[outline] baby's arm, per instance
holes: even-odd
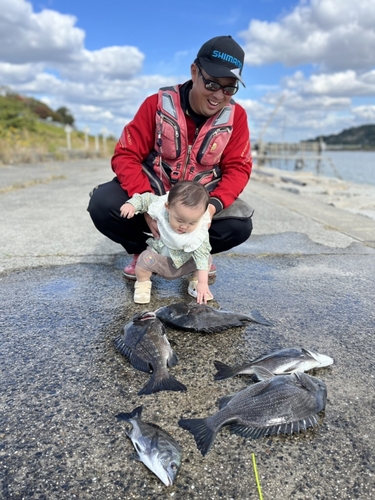
[[[120,215],[125,218],[132,218],[136,214],[142,213],[146,213],[148,209],[150,204],[158,198],[155,194],[147,192],[146,193],[140,194],[136,193],[124,204],[120,208]]]
[[[125,218],[131,218],[134,216],[135,212],[135,207],[131,204],[127,202],[120,207],[120,215]]]
[[[207,300],[209,300],[213,298],[212,294],[209,289],[208,282],[208,271],[206,270],[198,270],[197,269],[196,274],[198,280],[197,289],[197,303],[199,304],[203,304],[201,303],[207,304]]]

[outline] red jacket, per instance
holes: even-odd
[[[131,196],[136,193],[153,192],[148,178],[142,168],[142,164],[154,149],[156,133],[155,119],[158,101],[158,94],[154,94],[146,99],[140,107],[133,120],[124,127],[123,132],[115,148],[115,152],[112,161],[112,168],[124,190]],[[239,104],[235,103],[235,109],[232,135],[221,157],[219,165],[222,174],[222,178],[215,188],[210,192],[210,203],[214,204],[217,212],[229,206],[240,194],[247,184],[251,173],[252,165],[249,132],[246,112]],[[185,113],[189,141],[191,145],[194,140],[196,129],[195,121]]]

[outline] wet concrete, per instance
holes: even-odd
[[[319,224],[284,207],[274,210],[267,185],[267,196],[262,197],[262,186],[256,182],[248,194],[256,208],[254,233],[247,243],[230,252],[214,257],[219,273],[211,288],[215,298],[214,307],[242,312],[258,309],[274,326],[250,325],[216,334],[204,335],[167,329],[167,335],[180,361],[170,372],[188,387],[187,393],[163,392],[148,396],[137,395],[150,376],[137,371],[113,348],[113,339],[133,314],[146,308],[132,302],[133,284],[121,278],[121,271],[128,258],[116,247],[108,243],[84,220],[80,229],[66,224],[61,210],[61,228],[47,250],[38,255],[38,244],[30,249],[27,225],[22,236],[6,243],[5,268],[0,276],[2,300],[0,306],[1,405],[1,493],[3,499],[145,499],[254,499],[258,498],[251,457],[255,454],[264,499],[374,499],[374,376],[375,282],[374,249],[354,237]],[[312,372],[327,382],[328,402],[319,430],[286,437],[246,440],[221,430],[208,456],[201,457],[191,434],[177,426],[178,418],[212,415],[217,409],[216,400],[250,383],[246,375],[223,381],[213,381],[215,358],[230,364],[243,362],[271,350],[293,346],[309,347],[334,358],[334,366]],[[142,403],[144,420],[154,422],[172,434],[184,449],[182,467],[174,486],[166,488],[144,465],[132,459],[133,446],[125,434],[126,424],[114,418],[119,411],[129,411]],[[60,207],[61,178],[48,184],[39,184],[11,192],[0,195],[3,236],[11,234],[11,224],[5,216],[26,198],[36,203],[27,214],[31,221],[41,200],[51,200],[44,209],[53,219],[57,216],[52,200]],[[68,172],[64,193],[69,221],[80,221],[92,177],[108,176],[108,172],[99,164],[84,164],[90,179],[79,169],[70,185]],[[151,309],[189,298],[184,280],[169,282],[154,277]],[[75,233],[81,230],[82,242]],[[44,224],[49,227],[48,215]]]

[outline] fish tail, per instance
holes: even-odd
[[[237,371],[237,369],[226,364],[220,361],[214,361],[215,369],[216,367],[217,372],[214,376],[214,380],[221,380],[225,379],[230,378],[236,375]]]
[[[253,322],[267,326],[273,326],[273,324],[263,317],[259,311],[255,310],[253,310],[249,315]]]
[[[137,407],[133,410],[134,411],[128,413],[122,412],[116,415],[116,418],[119,420],[123,420],[128,421],[133,418],[140,418],[141,416],[143,407],[141,406]]]
[[[138,395],[146,395],[154,393],[161,391],[178,391],[183,392],[187,391],[187,387],[182,383],[177,380],[174,376],[168,373],[166,376],[157,376],[157,372],[154,372],[150,379],[142,389],[138,393]]]
[[[180,419],[178,423],[180,427],[192,433],[196,442],[198,449],[204,457],[208,453],[216,437],[217,431],[210,429],[207,424],[207,419],[201,418],[199,419]]]

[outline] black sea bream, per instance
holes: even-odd
[[[198,448],[204,456],[208,453],[214,441],[217,434],[223,426],[228,425],[231,432],[247,438],[256,438],[278,434],[291,434],[318,425],[317,416],[325,408],[327,395],[327,391],[325,383],[319,379],[299,372],[288,375],[274,375],[265,369],[257,368],[256,372],[259,378],[269,377],[234,394],[220,399],[220,408],[218,412],[211,416],[205,418],[191,419],[180,419],[179,425],[193,434]]]
[[[131,413],[121,413],[115,416],[120,420],[124,420],[132,424],[132,429],[126,429],[126,434],[131,440],[137,452],[137,459],[143,463],[167,486],[173,485],[181,465],[182,451],[180,446],[172,436],[155,424],[141,421],[142,406],[134,409]]]
[[[243,374],[254,375],[254,369],[259,366],[264,367],[274,374],[281,374],[292,373],[297,371],[301,372],[305,372],[315,368],[319,368],[326,367],[333,364],[333,359],[326,355],[320,354],[312,350],[301,348],[289,348],[271,352],[265,355],[260,356],[244,364],[236,366],[231,366],[219,361],[213,361],[217,371],[214,377],[215,380],[220,380]]]
[[[261,316],[259,312],[253,311],[247,315],[218,309],[203,304],[191,303],[193,304],[177,303],[162,307],[155,311],[156,316],[164,323],[169,326],[179,329],[196,332],[211,333],[220,332],[231,328],[244,326],[251,322],[269,326],[272,324]]]
[[[186,386],[180,382],[168,372],[168,367],[174,367],[178,362],[177,356],[173,351],[166,336],[165,328],[162,322],[157,318],[153,312],[148,312],[139,314],[123,327],[122,333],[114,339],[114,343],[117,350],[122,354],[127,357],[134,368],[147,373],[152,373],[150,380],[138,393],[138,395],[145,395],[165,390],[176,391],[186,391]]]

